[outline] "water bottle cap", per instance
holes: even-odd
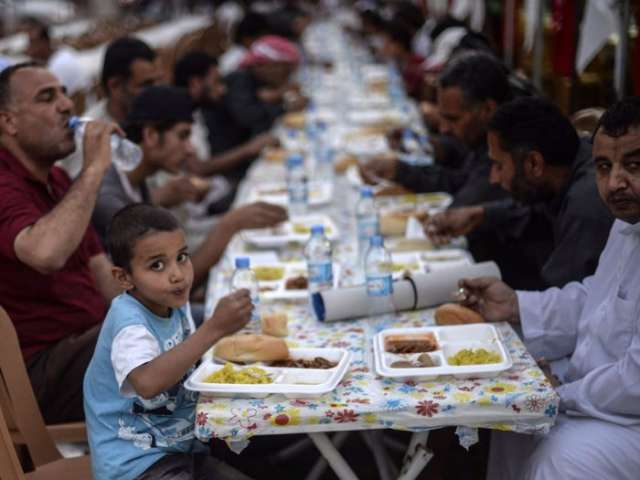
[[[236,257],[235,260],[235,267],[238,268],[249,268],[250,266],[250,259],[247,257]]]
[[[373,190],[371,187],[367,186],[363,186],[360,191],[361,193],[361,197],[364,198],[372,198],[373,196]]]
[[[375,235],[370,237],[370,246],[373,247],[379,247],[383,246],[383,237],[379,235]]]
[[[69,120],[68,125],[69,128],[74,130],[78,127],[81,122],[81,120],[80,118],[76,116],[72,116]]]
[[[312,225],[311,228],[311,233],[312,235],[319,234],[324,234],[324,225]]]
[[[298,154],[293,154],[288,157],[287,162],[288,167],[293,167],[301,165],[303,163],[303,159],[302,155]]]

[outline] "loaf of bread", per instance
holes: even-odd
[[[275,313],[273,314],[262,315],[261,319],[262,333],[266,335],[270,335],[276,337],[286,337],[288,334],[288,318],[286,313]]]
[[[442,305],[436,309],[434,317],[437,325],[456,325],[476,323],[481,323],[485,321],[481,315],[475,311],[458,304],[449,303]]]
[[[242,334],[222,338],[214,347],[214,356],[220,359],[233,362],[245,363],[262,362],[268,362],[287,359],[289,356],[288,348],[284,340],[272,336],[252,334]]]

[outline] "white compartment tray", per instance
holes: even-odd
[[[291,359],[312,359],[316,357],[322,357],[332,362],[337,362],[336,366],[330,369],[314,369],[275,367],[264,366],[258,363],[253,365],[263,369],[272,376],[275,382],[268,384],[224,384],[203,382],[205,378],[219,369],[223,368],[223,364],[208,360],[202,363],[187,380],[184,385],[189,390],[209,393],[216,396],[248,398],[263,398],[271,394],[282,394],[289,398],[299,398],[316,397],[330,392],[336,388],[348,369],[351,359],[351,353],[344,349],[330,348],[298,348],[289,350]],[[242,366],[234,366],[234,368],[245,368]]]
[[[285,206],[289,204],[287,186],[285,182],[265,182],[256,184],[249,195],[249,202],[261,201]],[[309,184],[309,206],[323,205],[331,202],[333,192],[333,187],[331,183],[318,181],[311,181]]]
[[[248,230],[245,231],[241,234],[245,241],[259,247],[265,248],[272,247],[282,247],[289,243],[305,243],[309,240],[311,226],[318,224],[324,225],[325,229],[325,234],[329,240],[334,241],[339,238],[339,232],[337,226],[328,215],[303,215],[294,217],[287,221],[273,228]]]
[[[394,279],[401,278],[405,272],[414,273],[428,273],[471,264],[473,263],[468,252],[460,249],[443,249],[439,250],[418,252],[406,252],[392,253],[392,274]]]
[[[489,324],[472,324],[468,325],[433,327],[387,329],[380,332],[374,337],[374,352],[376,373],[381,376],[390,378],[400,381],[433,379],[441,375],[450,375],[461,378],[478,377],[491,377],[512,367],[512,361],[496,328]],[[391,368],[391,363],[402,360],[413,361],[420,355],[419,353],[403,354],[390,353],[385,351],[385,338],[390,335],[405,334],[423,334],[433,333],[438,344],[438,349],[428,353],[435,365],[434,367],[403,368]],[[500,354],[502,361],[498,363],[460,366],[450,365],[446,359],[465,348],[482,348]]]
[[[282,277],[276,280],[262,280],[258,279],[260,298],[267,300],[288,299],[295,300],[308,298],[309,295],[308,288],[300,289],[286,289],[286,281],[290,278],[302,275],[308,278],[307,266],[305,262],[280,262],[271,264],[257,264],[251,268],[255,271],[258,268],[264,267],[282,269]],[[340,277],[340,265],[337,263],[333,263],[333,288],[338,288]]]

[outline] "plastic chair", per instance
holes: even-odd
[[[76,466],[61,478],[91,478],[89,456],[79,457],[81,459],[63,459],[55,445],[54,439],[61,441],[76,441],[86,439],[86,430],[83,422],[46,426],[33,392],[23,360],[14,326],[5,310],[0,306],[0,409],[2,413],[2,422],[12,444],[25,444],[38,473],[42,467],[54,468],[48,464],[56,464],[60,462],[69,462],[69,468]]]
[[[90,460],[88,456],[66,459],[59,459],[40,466],[33,472],[25,474],[19,462],[9,430],[2,411],[0,409],[0,478],[3,480],[42,480],[75,479],[92,479]]]

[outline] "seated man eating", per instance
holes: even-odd
[[[129,139],[140,145],[144,155],[140,165],[131,172],[122,172],[113,166],[108,170],[102,183],[92,218],[93,224],[104,241],[107,235],[107,228],[116,212],[127,205],[140,202],[153,203],[147,185],[147,178],[159,171],[178,174],[188,157],[195,153],[190,142],[193,104],[186,92],[172,86],[151,86],[142,92],[134,101],[125,123],[125,130]],[[200,285],[207,277],[210,268],[218,262],[234,235],[244,229],[270,227],[287,220],[287,211],[283,207],[262,202],[256,202],[232,210],[221,217],[192,255],[194,270],[194,285]]]
[[[489,321],[521,322],[525,342],[533,355],[551,361],[570,356],[567,366],[554,361],[546,373],[560,397],[560,416],[548,435],[532,436],[501,432],[493,434],[488,479],[636,479],[640,470],[640,237],[640,98],[634,97],[615,104],[602,116],[594,138],[593,154],[599,193],[616,219],[595,273],[580,282],[571,282],[561,289],[553,288],[540,292],[516,292],[499,280],[492,278],[464,279],[459,284],[469,292],[465,304],[477,310]]]

